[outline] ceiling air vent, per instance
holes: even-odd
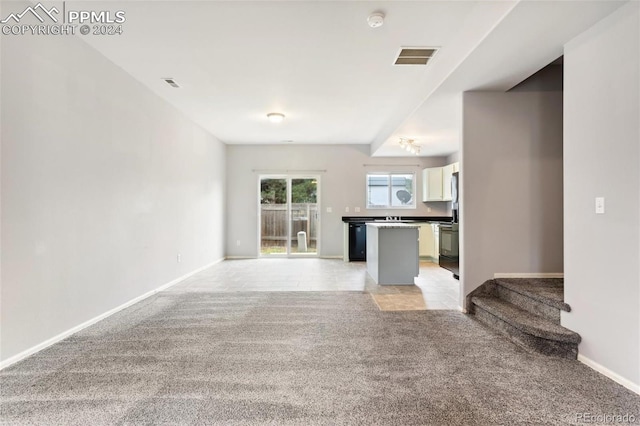
[[[411,48],[401,48],[399,55],[395,61],[394,65],[426,65],[430,59],[434,56],[438,49],[436,48],[419,48],[413,47]]]
[[[173,78],[163,78],[164,81],[171,86],[175,88],[179,88],[180,86],[177,84]]]

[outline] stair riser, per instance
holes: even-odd
[[[545,355],[565,358],[570,359],[577,359],[578,349],[578,344],[561,342],[541,338],[525,333],[476,305],[474,307],[475,315],[478,320],[494,330],[507,337],[515,343],[528,350]]]
[[[560,324],[560,310],[535,300],[525,295],[523,295],[505,287],[497,285],[495,291],[497,297],[513,304],[526,311],[544,318],[557,324]]]
[[[466,296],[466,300],[467,312],[472,315],[475,314],[475,305],[472,301],[473,296],[492,296],[497,297],[497,284],[495,284],[495,280],[489,280],[478,287]]]

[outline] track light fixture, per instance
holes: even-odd
[[[420,146],[416,144],[414,140],[412,139],[404,138],[400,138],[399,143],[399,145],[407,151],[417,156],[420,152]]]

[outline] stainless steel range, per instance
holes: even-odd
[[[459,279],[459,240],[458,223],[451,223],[453,224],[440,225],[439,236],[439,245],[440,249],[439,258],[439,265],[444,268],[451,271],[453,274],[454,278]]]

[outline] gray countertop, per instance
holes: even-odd
[[[395,216],[399,216],[401,222],[410,223],[451,223],[453,217],[449,216],[414,216],[392,215]],[[384,221],[389,216],[343,216],[342,221],[346,223],[365,223],[377,221]]]
[[[410,228],[418,228],[421,226],[418,224],[413,224],[394,222],[367,222],[366,225],[369,226],[377,228],[405,228],[403,229]]]

